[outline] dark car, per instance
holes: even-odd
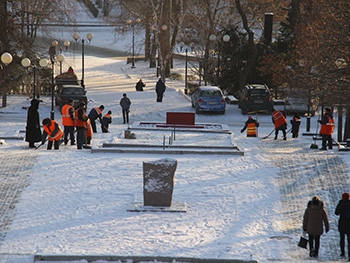
[[[57,107],[58,105],[61,111],[62,106],[66,104],[67,103],[69,99],[73,99],[74,103],[74,107],[76,107],[80,102],[84,102],[86,105],[88,102],[86,92],[84,88],[78,85],[58,85],[56,91],[56,100],[55,100]]]
[[[238,92],[237,96],[239,101],[238,104],[242,114],[250,114],[260,112],[272,113],[273,107],[273,100],[272,95],[267,85],[263,84],[247,84],[242,90]]]
[[[220,88],[213,86],[201,86],[192,94],[191,99],[192,107],[195,108],[196,113],[205,112],[218,112],[222,114],[226,113],[225,112],[226,107],[226,103],[221,90]]]

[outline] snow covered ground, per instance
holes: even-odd
[[[101,255],[164,257],[177,258],[181,257],[194,258],[255,260],[261,262],[314,262],[305,250],[296,246],[302,232],[301,225],[302,216],[307,203],[314,195],[318,195],[325,203],[332,229],[321,237],[321,247],[318,260],[324,262],[341,262],[336,218],[334,209],[343,192],[349,190],[349,153],[337,150],[323,151],[311,149],[312,137],[304,136],[294,139],[288,133],[288,140],[261,139],[274,129],[269,115],[257,115],[260,125],[258,138],[249,138],[239,132],[248,116],[241,115],[237,105],[227,105],[226,115],[204,114],[196,115],[196,123],[217,123],[229,128],[233,134],[198,133],[179,133],[175,143],[202,146],[236,145],[245,155],[191,154],[141,153],[93,153],[86,149],[78,151],[75,146],[61,146],[59,151],[47,151],[45,145],[37,150],[29,149],[25,141],[5,138],[24,135],[26,116],[30,100],[26,97],[8,96],[8,107],[0,109],[0,136],[4,137],[0,146],[0,160],[2,205],[1,209],[0,262],[21,263],[33,262],[35,255]],[[154,88],[157,79],[155,69],[150,69],[147,62],[137,62],[135,70],[123,60],[113,57],[98,57],[93,54],[85,54],[85,82],[90,102],[87,109],[103,104],[106,110],[112,110],[113,122],[107,134],[99,132],[93,136],[92,147],[100,147],[104,143],[123,143],[148,142],[161,145],[163,136],[169,136],[171,131],[153,135],[157,132],[132,130],[136,136],[136,141],[124,139],[124,131],[129,127],[122,123],[119,101],[123,93],[127,93],[132,102],[130,120],[132,125],[143,121],[165,122],[166,112],[194,112],[188,99],[183,93],[184,82],[167,80],[168,88],[162,103],[157,103]],[[164,158],[172,158],[178,160],[173,197],[174,202],[187,203],[187,213],[148,212],[127,212],[131,203],[143,201],[143,162],[159,160]],[[65,56],[64,69],[71,65],[80,77],[81,71],[81,55],[69,51]],[[50,116],[51,98],[43,96],[40,106],[40,119]],[[134,86],[141,77],[147,85],[144,92],[136,92]],[[174,71],[183,72],[185,66],[183,61],[176,61]],[[311,131],[316,132],[318,115],[311,119]],[[306,120],[302,118],[301,133],[306,131]],[[60,114],[56,108],[55,117],[60,121]]]

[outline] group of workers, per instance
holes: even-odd
[[[77,145],[77,149],[82,149],[84,144],[91,144],[92,134],[97,132],[96,121],[98,120],[101,124],[101,129],[103,133],[107,133],[109,125],[112,121],[112,112],[108,111],[103,117],[102,114],[104,107],[103,105],[91,109],[88,115],[86,115],[86,103],[80,102],[74,109],[74,101],[71,99],[63,106],[61,111],[62,115],[62,122],[63,130],[58,121],[49,118],[45,118],[42,122],[43,127],[43,131],[41,134],[39,113],[38,110],[40,101],[36,99],[33,99],[28,110],[26,132],[26,140],[29,144],[30,148],[37,148],[42,145],[48,140],[47,149],[51,150],[53,145],[55,150],[59,150],[60,141],[63,139],[64,144],[67,145],[69,140],[71,145]],[[39,146],[35,147],[35,142],[42,142]],[[76,134],[76,140],[75,137],[75,132]]]
[[[329,108],[325,108],[325,112],[321,120],[317,121],[321,124],[320,134],[322,137],[322,148],[319,150],[327,150],[328,145],[328,149],[332,149],[333,142],[332,139],[332,134],[334,130],[334,119],[332,114],[332,110]],[[281,131],[283,135],[283,140],[287,139],[286,135],[287,133],[287,121],[286,117],[283,112],[275,109],[273,109],[272,116],[272,121],[274,125],[275,136],[274,139],[277,140],[279,131]],[[242,134],[247,129],[247,137],[257,137],[257,129],[259,125],[258,121],[252,118],[252,116],[248,116],[248,120],[245,123],[244,127],[240,130]],[[300,116],[296,113],[290,121],[292,126],[291,131],[293,138],[298,138],[300,125],[301,121]]]

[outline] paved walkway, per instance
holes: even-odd
[[[15,216],[16,206],[20,198],[22,192],[29,184],[29,177],[31,174],[31,170],[37,159],[36,152],[28,148],[28,151],[18,151],[14,150],[8,151],[1,151],[0,154],[0,246]]]
[[[283,237],[299,237],[302,232],[302,217],[307,205],[307,200],[311,200],[314,195],[318,195],[324,201],[326,210],[328,214],[331,229],[329,233],[323,235],[321,238],[320,259],[325,262],[330,261],[334,262],[334,259],[338,259],[340,254],[339,241],[339,236],[337,226],[338,217],[334,215],[334,210],[340,199],[343,192],[347,191],[350,187],[346,183],[348,180],[348,168],[340,156],[336,153],[321,151],[317,149],[309,149],[310,145],[300,145],[300,148],[294,148],[294,152],[291,152],[292,147],[296,147],[294,139],[286,142],[270,140],[260,140],[259,148],[266,153],[266,160],[279,169],[279,176],[277,181],[282,197],[282,211],[285,221],[283,226],[285,235]],[[308,259],[308,252],[298,247],[296,240],[291,239],[291,258],[297,259],[297,262]],[[335,147],[334,151],[338,151]]]

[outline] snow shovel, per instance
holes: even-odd
[[[48,137],[44,142],[45,143],[42,143],[36,147],[35,146],[35,150],[36,150],[41,147],[41,146],[45,144],[46,141],[48,141]]]
[[[338,145],[340,151],[341,148],[342,149],[347,149],[337,141],[332,138],[332,141]]]
[[[275,130],[274,128],[268,135],[261,138],[261,139],[265,139],[269,137]]]

